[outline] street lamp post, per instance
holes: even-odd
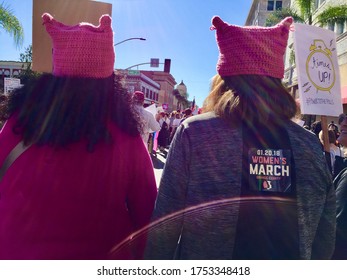
[[[144,41],[147,39],[140,37],[132,37],[134,38],[129,38],[119,42],[113,45],[116,46],[127,41],[132,40],[140,40]]]

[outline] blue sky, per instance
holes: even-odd
[[[105,0],[101,2],[112,3],[113,29],[115,33],[114,42],[116,43],[131,37],[144,37],[147,41],[132,40],[116,46],[116,59],[115,68],[122,69],[141,63],[149,62],[151,58],[159,58],[161,64],[166,58],[171,59],[171,72],[178,85],[182,79],[187,87],[190,101],[195,97],[197,105],[201,106],[209,91],[210,80],[216,73],[216,64],[218,56],[218,51],[215,39],[215,31],[210,31],[211,19],[214,15],[218,15],[225,21],[231,24],[244,25],[253,0]],[[0,60],[19,61],[19,56],[32,42],[32,0],[4,0],[3,2],[10,7],[23,26],[25,39],[22,47],[17,49],[9,35],[0,29]],[[138,66],[138,70],[163,70],[163,64],[157,68],[152,68],[148,65]]]

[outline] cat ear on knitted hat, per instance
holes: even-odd
[[[220,30],[225,28],[228,27],[228,24],[223,21],[219,16],[215,16],[211,19],[212,27],[211,25],[210,30],[216,30],[214,29]]]
[[[52,16],[48,13],[44,13],[42,16],[43,24],[47,23],[53,20],[53,16]]]
[[[291,17],[287,17],[284,19],[275,26],[281,26],[282,28],[282,35],[286,35],[289,31],[291,27],[293,22],[293,18]]]
[[[110,28],[112,23],[112,20],[110,16],[105,14],[106,15],[102,15],[99,20],[100,26],[100,28]]]
[[[112,21],[111,17],[107,14],[103,14],[99,19],[99,26],[95,26],[91,24],[86,22],[82,22],[77,25],[78,26],[84,28],[90,28],[95,30],[95,31],[99,30],[103,31],[107,29],[112,29]],[[52,15],[48,13],[45,13],[42,15],[43,25],[49,23],[53,26],[61,28],[71,28],[71,26],[66,25],[54,19]]]

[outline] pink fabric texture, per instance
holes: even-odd
[[[72,144],[66,149],[54,149],[48,146],[32,146],[19,157],[7,171],[0,183],[0,259],[64,259],[138,259],[142,257],[145,241],[145,235],[125,243],[117,251],[111,251],[115,246],[149,223],[157,193],[156,183],[151,160],[140,136],[134,137],[124,133],[114,123],[108,126],[115,143],[99,143],[97,148],[93,153],[87,152],[85,140]],[[0,166],[8,154],[20,140],[20,136],[13,133],[13,127],[17,118],[11,116],[0,133]]]
[[[293,21],[292,17],[288,17],[275,26],[271,27],[251,26],[242,26],[230,25],[222,20],[217,16],[212,17],[212,25],[211,30],[216,30],[216,39],[219,50],[219,58],[217,64],[217,73],[222,76],[227,76],[247,74],[252,74],[269,76],[277,78],[283,78],[284,72],[284,54],[286,49],[289,30]]]
[[[99,26],[95,26],[89,23],[80,23],[74,26],[68,26],[55,20],[49,13],[44,13],[42,17],[46,30],[51,38],[53,46],[53,74],[56,76],[68,76],[79,77],[102,78],[109,77],[114,72],[115,55],[113,43],[113,31],[111,25],[112,21],[110,15],[102,15],[99,21]]]

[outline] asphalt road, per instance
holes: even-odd
[[[151,155],[152,160],[153,164],[157,187],[159,187],[160,180],[165,163],[168,150],[166,148],[165,151],[161,152],[158,150],[156,154],[156,156]]]

